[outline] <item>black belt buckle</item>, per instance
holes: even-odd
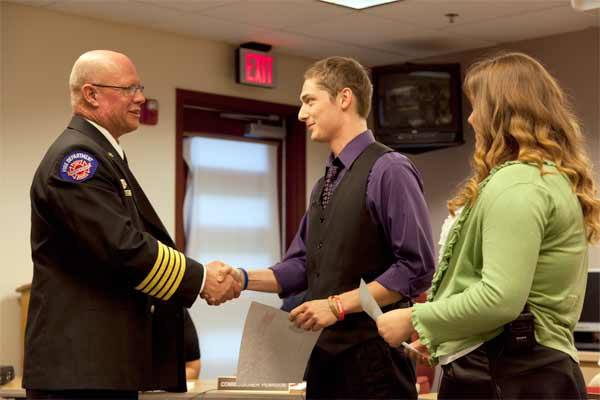
[[[517,353],[529,352],[536,345],[535,334],[535,322],[533,314],[528,311],[523,311],[517,318],[504,326],[504,345],[505,351],[512,354]]]

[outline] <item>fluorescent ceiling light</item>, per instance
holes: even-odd
[[[324,2],[338,5],[358,10],[390,3],[399,1],[401,0],[319,0]]]
[[[580,11],[587,11],[596,9],[600,8],[600,0],[571,0],[571,4],[574,9]]]

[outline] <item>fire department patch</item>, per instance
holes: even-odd
[[[86,152],[82,151],[75,151],[65,156],[61,163],[60,170],[60,177],[65,181],[78,183],[83,182],[93,177],[98,166],[98,161],[93,156]]]

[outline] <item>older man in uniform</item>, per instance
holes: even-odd
[[[203,265],[187,257],[178,250],[130,169],[118,141],[120,136],[136,129],[139,123],[140,109],[145,100],[136,68],[130,59],[123,54],[103,50],[84,53],[74,64],[70,79],[71,101],[74,115],[67,128],[50,147],[37,170],[31,188],[31,240],[34,271],[26,334],[23,384],[29,398],[75,399],[92,398],[136,398],[139,390],[185,391],[183,307],[190,307],[199,294],[214,305],[238,296],[240,285],[218,264]]]

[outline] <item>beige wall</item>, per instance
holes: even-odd
[[[562,86],[571,97],[576,112],[583,124],[590,156],[596,167],[597,173],[600,160],[599,145],[600,141],[599,92],[600,79],[598,71],[600,47],[598,29],[590,29],[582,31],[508,44],[500,47],[470,51],[417,61],[422,62],[457,62],[461,64],[463,72],[474,61],[486,55],[502,50],[522,51],[540,60],[559,81]],[[426,197],[429,207],[434,237],[437,242],[443,221],[447,217],[446,201],[459,185],[470,173],[469,163],[473,150],[474,141],[473,132],[467,120],[471,110],[468,102],[463,101],[463,123],[465,144],[459,147],[434,151],[411,157],[422,175],[425,186]],[[595,266],[600,265],[600,251],[596,245],[591,251],[590,265]]]
[[[329,147],[325,144],[310,141],[309,138],[307,146],[307,167],[306,165],[307,173],[306,200],[306,204],[308,205],[312,188],[316,182],[325,172],[325,163],[330,152]]]
[[[0,2],[2,17],[1,65],[4,72],[2,102],[0,144],[4,144],[0,151],[2,207],[0,211],[1,231],[0,251],[3,256],[0,266],[0,364],[20,365],[19,334],[18,329],[19,311],[14,290],[18,285],[30,281],[32,276],[29,240],[29,204],[28,191],[34,171],[48,146],[64,128],[70,117],[67,81],[72,63],[84,51],[97,48],[107,48],[124,52],[134,60],[146,89],[146,96],[159,99],[160,105],[159,124],[152,127],[145,126],[123,138],[122,143],[135,173],[168,229],[174,232],[174,173],[175,87],[287,104],[297,105],[303,70],[311,63],[308,59],[279,55],[277,91],[238,85],[234,80],[234,47],[226,44],[157,32],[139,28],[64,15],[44,10]],[[309,186],[315,180],[310,169],[307,180]]]

